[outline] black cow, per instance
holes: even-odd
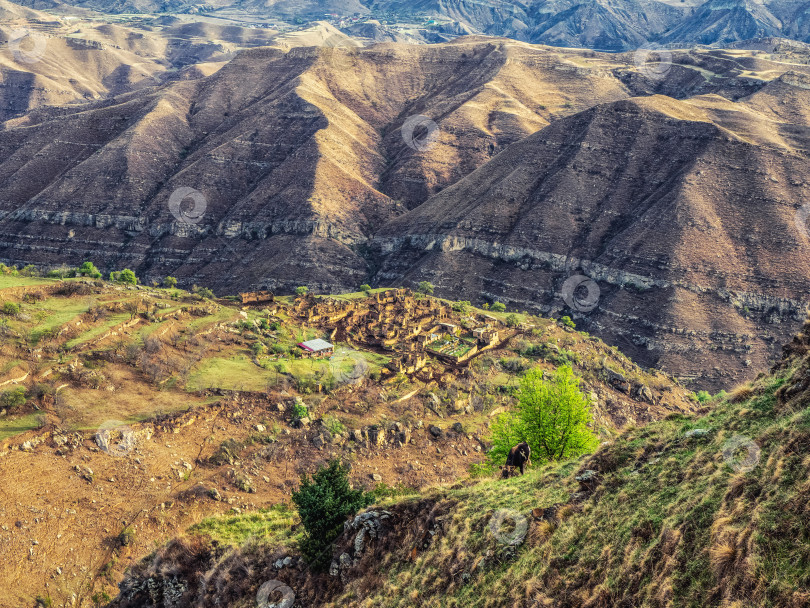
[[[506,464],[502,469],[502,477],[507,478],[513,475],[516,467],[520,469],[520,474],[523,475],[525,466],[531,465],[530,458],[531,450],[529,446],[525,441],[511,448],[507,457]]]

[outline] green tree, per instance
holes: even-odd
[[[563,325],[570,328],[575,329],[576,325],[575,324],[569,316],[563,316],[560,320]]]
[[[171,276],[168,276],[164,278],[163,283],[163,287],[169,289],[175,288],[176,287],[178,282],[176,278]]]
[[[308,287],[304,286],[300,286],[295,289],[295,293],[300,296],[306,295],[309,291]]]
[[[496,312],[503,312],[506,310],[506,306],[502,303],[497,301],[492,304],[491,309],[492,310]]]
[[[138,279],[133,271],[129,269],[125,269],[120,272],[119,279],[122,283],[130,284],[134,285],[138,283]]]
[[[544,378],[542,370],[537,367],[528,371],[520,381],[519,402],[515,413],[501,415],[493,425],[493,448],[490,453],[492,460],[499,461],[504,458],[510,448],[521,441],[526,441],[531,447],[533,458],[540,461],[567,459],[586,453],[598,446],[598,439],[588,426],[592,420],[590,401],[579,389],[580,380],[569,365],[564,365],[555,370],[549,379]]]
[[[368,292],[370,292],[372,288],[371,287],[369,284],[364,284],[360,286],[360,290],[368,294]]]
[[[22,387],[17,387],[7,390],[0,394],[0,407],[11,410],[12,409],[23,405],[26,401],[26,390]]]
[[[417,292],[426,295],[432,295],[435,289],[433,284],[427,281],[422,281],[418,283]]]
[[[462,314],[466,314],[471,307],[470,301],[457,301],[452,304],[452,308],[453,310]]]
[[[519,317],[513,313],[509,313],[505,318],[505,322],[508,327],[517,327],[520,323]]]
[[[373,494],[351,488],[348,477],[349,467],[338,460],[333,458],[326,467],[319,467],[316,473],[310,479],[305,473],[301,478],[299,490],[292,493],[292,499],[297,508],[304,530],[304,537],[300,546],[305,559],[310,566],[317,570],[325,570],[331,562],[331,546],[343,530],[343,524],[345,520],[373,502]]]
[[[84,276],[94,278],[101,278],[102,274],[94,264],[89,261],[85,261],[81,266],[76,269],[76,274],[80,276]]]

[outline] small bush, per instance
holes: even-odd
[[[19,305],[13,302],[6,302],[2,304],[2,309],[0,309],[4,315],[11,316],[15,316],[19,314],[21,309]]]
[[[342,434],[346,429],[345,427],[336,416],[332,415],[325,415],[322,421],[323,425],[330,433],[335,434]]]
[[[119,545],[123,547],[128,546],[134,543],[135,539],[135,530],[130,526],[126,526],[117,537],[117,541]]]
[[[292,493],[292,501],[296,505],[304,530],[304,536],[300,546],[306,562],[315,570],[325,570],[332,560],[331,546],[343,530],[344,521],[356,514],[361,509],[371,504],[374,499],[373,494],[351,488],[348,477],[349,467],[336,459],[329,462],[328,466],[319,468],[311,478],[305,474],[301,478],[299,490]]]
[[[293,405],[292,412],[293,416],[298,419],[306,418],[309,415],[307,407],[303,403],[297,402]]]
[[[492,304],[491,309],[492,311],[499,312],[503,312],[506,310],[506,306],[502,303],[497,301]]]

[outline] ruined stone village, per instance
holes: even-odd
[[[386,371],[390,374],[414,375],[425,382],[433,379],[434,370],[426,366],[431,359],[448,367],[456,367],[467,362],[476,355],[501,345],[516,333],[495,317],[487,314],[455,312],[450,304],[431,297],[420,297],[408,289],[400,288],[371,293],[367,297],[348,300],[316,296],[308,294],[297,297],[286,312],[306,327],[315,328],[327,335],[332,343],[341,342],[353,348],[377,352],[390,358]],[[268,291],[242,294],[242,304],[264,305],[272,315],[279,311],[279,304]],[[332,356],[332,344],[322,339],[297,345],[303,350],[302,356]]]

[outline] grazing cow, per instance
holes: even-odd
[[[520,469],[520,474],[523,475],[525,466],[531,465],[530,458],[531,450],[529,446],[525,441],[511,448],[507,457],[506,464],[502,469],[502,477],[507,478],[513,475],[516,467]]]

